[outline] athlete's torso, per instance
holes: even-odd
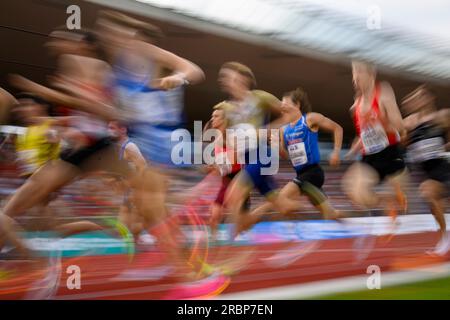
[[[97,102],[109,103],[111,100],[111,94],[109,90],[107,81],[110,75],[110,68],[108,64],[101,60],[89,57],[67,54],[60,57],[61,65],[62,63],[61,71],[58,77],[58,84],[62,89],[66,89],[72,94],[87,100],[91,100]],[[84,135],[88,144],[93,144],[97,141],[108,136],[107,123],[102,119],[90,113],[76,110],[71,108],[68,114],[73,117],[70,126],[76,129]],[[63,67],[68,65],[72,67]]]
[[[137,170],[136,166],[134,162],[128,159],[127,159],[126,155],[127,147],[131,145],[133,145],[137,147],[130,139],[128,139],[120,143],[119,156],[119,160],[121,160],[126,161],[128,165],[131,169],[132,171],[136,171]]]
[[[226,118],[228,122],[228,126],[230,129],[247,131],[248,130],[253,132],[253,134],[248,134],[248,145],[246,145],[244,141],[237,140],[237,146],[231,146],[236,148],[238,152],[256,149],[258,141],[258,134],[257,130],[266,124],[270,115],[269,110],[270,106],[278,99],[266,92],[258,90],[255,90],[250,92],[246,99],[238,103],[232,101],[228,101],[224,108]],[[239,132],[235,132],[235,134],[239,134]],[[233,136],[229,136],[232,140]]]
[[[293,166],[297,172],[308,166],[320,163],[320,156],[318,140],[318,132],[312,131],[308,126],[306,120],[307,115],[302,115],[302,116],[293,127],[290,123],[283,127],[283,136],[286,149],[289,153],[289,157]]]
[[[363,147],[363,154],[366,155],[378,153],[391,145],[396,145],[399,141],[399,135],[397,131],[393,130],[389,124],[386,116],[380,106],[380,85],[376,83],[374,97],[368,111],[362,112],[362,99],[361,97],[356,101],[354,119],[356,131],[361,140]]]
[[[125,160],[125,154],[126,148],[129,143],[131,143],[132,142],[128,139],[126,140],[120,144],[119,156],[119,160]]]
[[[445,131],[432,121],[426,121],[419,124],[409,133],[408,153],[408,159],[412,161],[421,163],[429,160],[436,159],[445,158]]]
[[[47,133],[50,128],[50,122],[46,122],[42,124],[28,127],[25,133],[17,137],[16,144],[16,150],[18,155],[20,170],[22,175],[29,175],[33,173],[48,161],[58,157],[60,149],[59,143],[49,143],[47,137]]]
[[[124,52],[119,57],[114,67],[114,81],[113,85],[115,97],[119,105],[125,112],[127,119],[130,123],[145,123],[157,126],[177,126],[182,122],[184,107],[184,88],[180,87],[166,91],[156,88],[150,87],[153,80],[156,66],[152,61],[142,61],[137,67],[129,55],[129,53]]]
[[[257,129],[263,125],[266,119],[267,111],[264,106],[265,101],[263,101],[260,97],[251,92],[244,101],[238,103],[229,101],[228,108],[225,110],[227,119],[231,128],[238,128],[247,125]]]

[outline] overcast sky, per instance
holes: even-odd
[[[437,37],[446,39],[450,42],[450,0],[310,0],[314,3],[320,3],[340,10],[349,12],[358,15],[367,16],[367,10],[369,6],[376,5],[381,9],[381,28],[384,21],[390,24],[398,25],[399,27],[404,26],[412,31],[415,30],[425,33],[431,34]]]

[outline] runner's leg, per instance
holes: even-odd
[[[355,203],[367,209],[373,209],[379,202],[379,198],[373,189],[379,182],[379,177],[377,173],[373,168],[366,164],[359,162],[352,165],[343,176],[342,181],[343,189],[351,200]]]
[[[42,202],[52,193],[71,181],[79,174],[79,170],[75,167],[61,160],[55,160],[46,164],[33,174],[16,192],[9,200],[4,207],[0,216],[0,231],[3,235],[0,238],[3,242],[0,246],[4,246],[4,241],[9,241],[16,246],[19,251],[26,254],[28,251],[15,230],[17,227],[14,221],[14,217]]]

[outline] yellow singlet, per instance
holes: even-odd
[[[58,158],[60,149],[59,143],[52,143],[48,141],[47,134],[51,123],[48,121],[41,124],[28,127],[25,134],[18,136],[16,143],[16,150],[18,155],[21,171],[21,175],[30,175],[46,163],[47,161]]]

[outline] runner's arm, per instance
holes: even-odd
[[[192,84],[199,83],[205,79],[205,75],[202,69],[195,64],[170,52],[148,43],[140,41],[137,41],[135,45],[147,55],[163,66],[174,71],[174,74],[161,79],[160,87],[164,89],[170,89],[175,88],[187,83]]]
[[[346,158],[344,159],[349,159],[353,158],[355,154],[359,153],[362,149],[362,142],[360,138],[359,137],[355,137],[353,141],[350,149],[344,157]]]
[[[447,130],[450,129],[450,108],[446,108],[438,111],[437,112],[436,118],[441,126],[442,127]]]
[[[389,121],[392,125],[399,133],[402,139],[404,139],[406,132],[403,122],[402,116],[399,109],[396,101],[395,94],[390,84],[384,81],[381,85],[381,91],[380,100],[381,104],[384,108],[385,113]]]
[[[330,165],[334,166],[339,164],[340,160],[340,152],[342,147],[343,133],[343,128],[339,124],[328,118],[319,113],[308,113],[307,119],[307,123],[309,127],[313,129],[316,127],[320,130],[322,130],[333,133],[334,137],[334,148],[332,153],[330,156]]]
[[[363,147],[361,139],[357,135],[353,140],[349,151],[345,154],[344,159],[348,160],[352,159],[356,154],[362,151]],[[356,104],[357,104],[356,99],[355,101],[349,110],[350,115],[355,125],[356,132],[359,136],[359,128],[357,127],[357,123],[355,122]]]
[[[405,127],[406,134],[402,137],[401,142],[404,146],[408,145],[410,136],[409,135],[410,131],[413,129],[415,121],[415,116],[413,115],[409,115],[403,119],[404,129]]]
[[[439,123],[443,128],[446,132],[446,143],[445,147],[446,151],[450,151],[450,108],[446,108],[438,111],[436,117]]]
[[[10,82],[16,87],[22,90],[32,92],[52,103],[64,105],[74,109],[94,114],[108,121],[117,120],[122,118],[118,109],[106,103],[100,102],[101,101],[88,100],[75,97],[44,86],[27,79],[21,76],[13,75],[10,78]]]
[[[137,146],[133,143],[128,143],[125,149],[124,156],[125,159],[133,163],[136,167],[138,172],[142,172],[145,168],[147,164],[145,159]]]
[[[69,126],[69,122],[74,121],[76,121],[78,117],[76,116],[58,116],[54,117],[38,117],[36,118],[43,122],[50,122],[51,125],[56,126],[61,126],[61,127],[65,126]]]
[[[263,107],[270,116],[271,119],[278,119],[272,122],[267,127],[278,128],[285,124],[286,122],[283,123],[284,120],[278,120],[282,116],[281,107],[281,102],[278,98],[271,94],[265,91],[261,90],[254,90],[253,93],[259,98],[262,103]]]
[[[279,129],[279,139],[280,143],[279,150],[280,156],[284,159],[289,159],[289,156],[287,151],[285,147],[284,134],[284,129],[283,127]]]

